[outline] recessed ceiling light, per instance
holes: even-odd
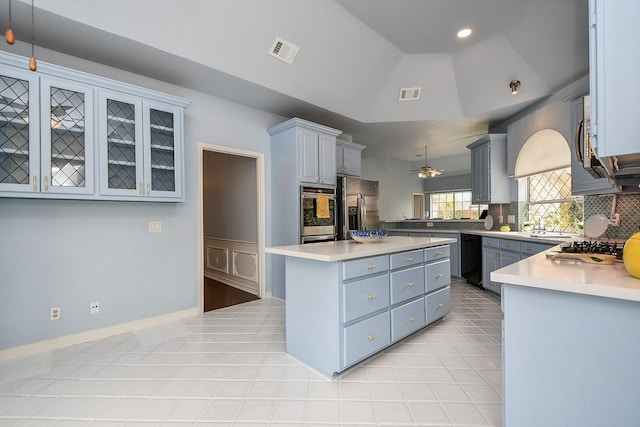
[[[460,30],[459,30],[457,34],[457,37],[460,38],[465,38],[472,34],[472,30],[469,28],[464,28]]]

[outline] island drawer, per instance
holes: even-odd
[[[391,304],[393,305],[416,297],[425,293],[425,288],[424,271],[422,266],[418,266],[413,268],[392,272],[390,275],[391,299]]]
[[[390,301],[389,290],[389,274],[377,276],[346,284],[343,285],[344,298],[343,317],[345,323],[389,306]]]
[[[424,249],[425,258],[425,262],[428,262],[444,258],[450,258],[450,245],[444,246],[438,246]]]
[[[420,298],[420,299],[413,301],[396,308],[391,311],[391,331],[392,341],[396,341],[420,329],[426,325],[425,298]]]
[[[395,253],[390,255],[390,267],[392,270],[411,266],[420,264],[424,262],[424,252],[421,248],[417,250],[410,251],[399,253]]]
[[[372,257],[361,258],[343,262],[343,280],[346,280],[358,277],[384,272],[389,270],[389,255],[381,255]]]
[[[390,334],[390,314],[388,311],[381,314],[357,323],[344,329],[344,365],[348,366],[360,360],[377,352],[387,346],[391,343]]]
[[[425,266],[425,284],[427,293],[443,287],[449,285],[451,281],[450,262],[447,258],[447,260],[439,261]]]
[[[426,323],[427,325],[439,319],[449,313],[451,308],[450,305],[450,286],[447,287],[431,294],[426,296]]]

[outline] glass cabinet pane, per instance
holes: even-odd
[[[85,141],[85,97],[83,93],[52,87],[51,86],[50,99],[51,110],[50,114],[51,150],[51,168],[50,173],[52,186],[73,187],[85,187],[86,164]]]
[[[175,191],[176,180],[175,177],[175,140],[174,117],[173,113],[158,110],[154,109],[150,109],[150,137],[151,169],[151,187],[153,191]]]
[[[136,190],[136,168],[138,159],[136,159],[136,138],[135,105],[129,103],[107,99],[107,134],[108,156],[108,188],[113,189],[117,189]]]
[[[0,75],[0,183],[15,184],[29,184],[29,154],[29,81]]]

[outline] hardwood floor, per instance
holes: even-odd
[[[205,312],[250,301],[257,300],[257,296],[215,280],[205,277],[204,280],[204,310]]]

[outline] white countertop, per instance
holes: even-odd
[[[568,234],[564,237],[547,237],[543,234],[535,237],[531,237],[532,232],[520,232],[516,231],[504,232],[497,231],[475,230],[465,229],[467,230],[456,229],[452,230],[434,229],[424,229],[390,228],[386,228],[387,230],[395,232],[401,232],[414,233],[418,232],[431,233],[446,233],[467,234],[471,234],[490,237],[503,238],[517,240],[555,244],[574,241],[581,241],[585,240],[585,236],[573,235]]]
[[[415,237],[390,236],[382,241],[374,243],[359,243],[352,240],[323,242],[304,244],[274,247],[269,247],[264,250],[268,253],[327,262],[341,261],[403,251],[447,244],[455,243],[457,239],[445,238]]]
[[[560,291],[640,302],[640,281],[629,274],[622,263],[617,263],[613,265],[595,265],[572,260],[551,260],[546,258],[546,253],[554,250],[553,248],[502,268],[491,273],[491,281],[525,286],[549,290]]]

